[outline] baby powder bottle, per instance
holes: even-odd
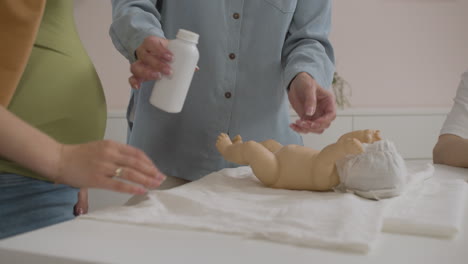
[[[162,79],[155,83],[150,99],[150,103],[160,109],[170,113],[177,113],[181,111],[199,58],[199,53],[196,44],[198,43],[199,35],[195,33],[182,29],[179,29],[176,39],[169,41],[168,48],[174,55],[171,65],[172,69],[172,75],[170,76],[163,75]]]

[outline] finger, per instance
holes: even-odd
[[[77,204],[79,203],[75,204],[73,208],[73,212],[74,216],[79,216],[83,214],[84,214],[84,210]]]
[[[167,40],[155,37],[147,37],[141,46],[137,49],[137,53],[138,59],[151,66],[155,70],[160,71],[163,67],[167,67],[170,69],[169,63],[173,61],[173,55],[171,51],[167,49],[167,45],[168,41]]]
[[[81,188],[78,193],[78,201],[80,201],[87,202],[88,200],[88,189],[86,188]]]
[[[331,123],[332,122],[320,122],[308,120],[301,120],[296,123],[296,124],[301,127],[307,129],[315,129],[313,130],[321,129],[325,129],[329,127]]]
[[[143,47],[145,51],[152,55],[160,56],[165,59],[170,61],[173,57],[173,56],[172,52],[167,48],[168,44],[169,43],[167,39],[164,39],[153,36],[146,38],[143,43]]]
[[[166,75],[171,75],[172,73],[172,69],[170,65],[166,62],[162,60],[158,57],[149,55],[148,56],[144,56],[141,60],[141,62],[148,66],[149,70],[156,72],[161,72]]]
[[[139,82],[139,81],[136,77],[132,75],[132,76],[128,78],[130,79],[128,79],[129,83],[133,89],[137,90],[140,89],[141,82]]]
[[[78,195],[78,200],[75,206],[74,207],[74,215],[77,216],[84,214],[86,214],[88,211],[88,190],[85,188],[83,188],[79,190]]]
[[[120,144],[119,142],[118,149],[118,150],[120,154],[125,155],[136,157],[152,165],[153,165],[153,161],[142,151],[139,149],[126,144]]]
[[[158,170],[144,152],[136,148],[127,145],[121,144],[119,151],[121,156],[118,162],[120,166],[128,167],[136,170],[141,173],[150,177],[161,179],[165,178],[165,175]]]
[[[316,110],[317,99],[316,94],[316,86],[314,85],[310,89],[306,91],[304,101],[304,107],[305,115],[308,116],[313,116]]]
[[[290,124],[290,128],[294,130],[295,132],[300,133],[306,133],[306,130],[303,128],[295,124]]]
[[[315,123],[324,125],[328,125],[326,127],[328,128],[330,125],[332,121],[336,119],[336,113],[334,112],[329,112],[320,116],[314,117],[310,120],[313,121]]]
[[[295,124],[291,124],[290,127],[295,131],[302,134],[312,133],[321,134],[325,131],[325,129],[320,127],[316,128],[312,128],[302,127]]]
[[[318,123],[308,120],[304,120],[300,119],[302,120],[296,120],[296,122],[294,124],[295,128],[302,133],[316,133],[320,134],[324,132],[329,126],[330,125],[329,123],[327,124]]]
[[[321,134],[326,130],[324,129],[309,129],[304,133],[310,133]]]
[[[82,205],[77,203],[74,207],[74,214],[75,216],[79,216],[85,214],[89,213],[88,212],[88,207],[86,203],[86,205]]]
[[[110,178],[102,178],[98,187],[110,190],[124,193],[135,194],[144,194],[148,192],[145,188],[137,186],[127,183]]]
[[[309,128],[316,125],[316,124],[309,120],[299,119],[301,120],[297,120],[295,124],[299,126],[300,127],[305,128]]]
[[[136,53],[138,60],[136,65],[138,66],[138,63],[143,64],[147,66],[149,72],[147,76],[142,74],[136,70],[138,72],[134,73],[138,78],[142,78],[146,80],[154,80],[159,78],[150,75],[157,72],[161,72],[166,75],[172,75],[172,70],[169,64],[173,59],[173,55],[171,51],[167,49],[168,41],[165,39],[154,36],[149,37],[145,38],[144,42],[137,48]]]
[[[322,128],[322,125],[318,123],[313,122],[309,120],[305,120],[301,119],[296,121],[295,125],[299,127],[305,132],[309,132],[309,129],[318,129]]]
[[[157,178],[162,178],[160,173],[158,169],[154,166],[153,162],[145,155],[143,151],[131,146],[113,141],[107,140],[103,143],[105,143],[105,150],[103,155],[107,157],[107,162],[104,164],[102,164],[104,171],[110,177],[114,176],[115,170],[118,167],[128,167],[136,170],[150,177]]]
[[[138,79],[148,80],[151,79],[151,72],[147,67],[142,61],[138,61],[133,63],[132,63],[130,67],[130,71],[135,78]]]
[[[300,129],[297,125],[293,124],[290,124],[289,127],[296,132],[300,133],[299,132],[298,130]]]
[[[141,61],[137,61],[137,62],[131,64],[130,69],[131,73],[133,74],[135,78],[144,81],[160,79],[161,77],[161,73],[154,71],[142,62]]]
[[[154,178],[148,177],[133,169],[127,167],[123,167],[122,172],[119,177],[119,178],[124,179],[133,183],[139,184],[144,186],[148,188],[155,188],[160,186],[160,185],[163,181],[163,179],[159,178]]]
[[[134,170],[140,174],[141,174],[150,179],[159,181],[163,180],[164,176],[156,167],[149,163],[145,162],[140,159],[130,156],[126,155],[122,155],[122,158],[117,162],[118,166],[123,167],[127,169],[127,167],[130,171]],[[145,184],[146,186],[146,183],[140,182],[137,183]]]

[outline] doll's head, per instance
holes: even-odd
[[[336,189],[340,191],[351,192],[365,198],[377,200],[397,196],[401,194],[406,183],[407,176],[407,172],[404,160],[397,151],[393,143],[387,140],[381,140],[370,144],[363,144],[365,152],[355,155],[350,155],[336,162],[338,172],[340,179],[340,184]]]

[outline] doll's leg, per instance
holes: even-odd
[[[380,130],[373,130],[367,129],[365,130],[359,130],[347,133],[343,135],[339,138],[337,142],[344,141],[350,138],[355,138],[359,140],[360,142],[365,143],[372,143],[376,141],[378,141],[382,139],[380,135]]]
[[[262,145],[269,150],[274,153],[276,152],[283,147],[283,145],[276,141],[271,139],[268,140],[260,142],[261,146]],[[241,137],[240,135],[236,135],[232,140],[232,144],[241,143],[243,142]]]
[[[267,140],[259,143],[262,145],[270,151],[274,153],[276,152],[284,146],[278,142],[274,140],[270,139],[271,140]]]
[[[338,142],[327,146],[318,154],[313,168],[315,177],[315,181],[316,185],[319,190],[328,190],[335,186],[339,183],[339,179],[337,174],[333,173],[335,169],[335,162],[349,154],[358,154],[364,151],[363,147],[361,143],[358,139],[352,138],[348,138],[342,140]]]
[[[279,173],[278,164],[275,154],[261,144],[254,141],[242,142],[238,140],[236,143],[231,142],[229,136],[223,133],[218,136],[216,144],[218,150],[226,160],[243,165],[250,165],[255,175],[260,181],[266,185],[271,185],[276,182],[278,173]]]

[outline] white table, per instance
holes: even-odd
[[[297,247],[260,240],[248,240],[235,236],[205,232],[160,229],[152,227],[138,226],[78,219],[0,241],[0,263],[113,263],[269,263],[348,263],[447,263],[468,263],[468,225],[452,240],[382,233],[375,248],[367,255],[326,250]],[[436,166],[436,175],[446,177],[461,177],[468,178],[468,169],[451,168],[443,166]],[[465,211],[465,223],[468,223],[468,207]]]

